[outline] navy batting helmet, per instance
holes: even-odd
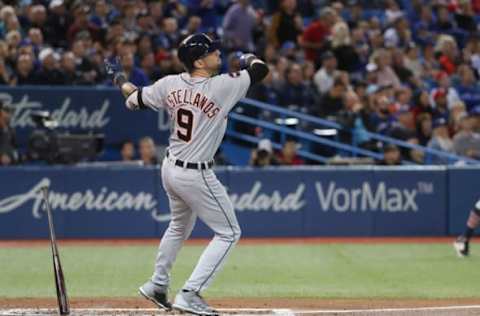
[[[189,70],[193,70],[193,65],[195,61],[215,51],[220,48],[220,41],[214,41],[208,36],[204,33],[198,33],[189,36],[182,41],[179,46],[178,51],[178,56],[180,60],[185,66]]]

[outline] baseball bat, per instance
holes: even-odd
[[[53,222],[53,218],[51,208],[48,199],[48,187],[44,187],[40,190],[42,190],[44,201],[44,206],[46,210],[48,219],[51,245],[53,260],[53,264],[55,279],[56,288],[59,311],[60,315],[69,315],[70,312],[69,305],[65,283],[65,280],[61,264],[58,250]]]

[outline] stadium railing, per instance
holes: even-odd
[[[354,142],[350,143],[341,142],[338,137],[339,132],[345,132],[353,136],[354,131],[336,122],[320,118],[303,113],[283,108],[279,106],[266,103],[251,99],[245,98],[240,101],[240,111],[235,111],[230,113],[230,118],[233,124],[230,124],[227,130],[227,135],[231,137],[248,143],[255,144],[266,135],[272,135],[272,132],[278,134],[279,142],[272,141],[272,144],[275,149],[280,149],[285,140],[289,137],[293,137],[303,144],[312,144],[324,146],[334,149],[338,155],[350,157],[356,157],[360,156],[372,158],[378,160],[383,158],[383,154],[375,151],[358,147]],[[467,164],[480,164],[480,161],[470,158],[410,143],[384,135],[367,131],[363,133],[372,140],[386,144],[392,144],[404,149],[421,151],[424,155],[424,164],[431,164],[434,157],[442,159],[450,164],[454,164],[460,162]],[[247,107],[252,107],[258,109],[257,113],[275,113],[269,117],[274,116],[282,122],[293,119],[298,123],[293,127],[283,124],[279,124],[272,122],[267,118],[262,118],[262,114],[257,117],[247,116],[248,111],[241,111]],[[309,150],[310,146],[306,146],[297,152],[300,156],[307,159],[322,163],[328,162],[330,158]],[[262,136],[251,135],[233,126],[237,123],[245,124],[254,127],[261,127],[264,132]],[[311,131],[317,128],[327,128],[336,131],[331,135],[338,135],[335,137],[327,138],[317,135]],[[308,130],[297,127],[303,124],[309,124]],[[416,164],[414,162],[403,159],[402,164]]]

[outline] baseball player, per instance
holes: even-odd
[[[170,115],[171,131],[167,152],[161,168],[162,182],[168,196],[171,214],[171,221],[161,240],[155,264],[155,268],[152,278],[139,288],[140,293],[160,307],[166,309],[174,308],[178,310],[199,315],[218,315],[216,311],[210,307],[200,295],[211,283],[224,264],[227,257],[240,237],[241,231],[231,202],[224,187],[219,181],[212,170],[214,156],[223,138],[227,124],[228,113],[240,99],[244,97],[251,85],[261,81],[268,73],[268,68],[265,63],[252,54],[243,55],[241,59],[244,69],[238,72],[218,75],[221,64],[219,44],[202,33],[192,35],[183,40],[178,49],[178,56],[187,71],[183,74],[166,76],[148,87],[137,87],[128,81],[117,65],[106,62],[107,72],[113,75],[114,81],[126,98],[126,107],[131,110],[146,109],[166,109]],[[176,257],[184,242],[190,235],[198,216],[216,234],[202,254],[193,272],[176,296],[172,305],[168,302],[167,291],[170,280],[169,274]]]
[[[458,237],[455,241],[453,245],[456,251],[458,256],[465,257],[469,255],[469,243],[474,233],[474,230],[480,226],[480,200],[478,200],[475,205],[473,211],[472,209],[470,213],[466,224],[466,228],[463,234]]]

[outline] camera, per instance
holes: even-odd
[[[31,118],[37,128],[31,133],[28,143],[27,156],[30,160],[45,161],[50,164],[73,164],[78,162],[94,160],[103,149],[104,141],[104,134],[79,134],[61,133],[56,130],[60,124],[53,118],[48,111],[32,111]]]

